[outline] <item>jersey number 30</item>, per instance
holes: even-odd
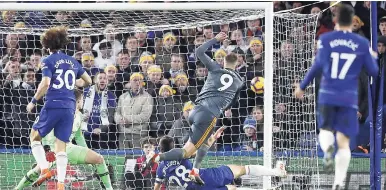
[[[345,77],[350,67],[354,61],[356,57],[356,55],[354,54],[346,53],[342,53],[332,52],[331,54],[332,62],[331,73],[331,77],[332,79],[336,79],[337,78],[342,80],[346,78]],[[340,72],[338,71],[339,64],[340,60],[345,60],[345,61],[342,68]],[[339,74],[337,73],[339,72]]]
[[[227,74],[223,74],[222,76],[221,74],[220,81],[223,86],[219,88],[218,87],[218,91],[223,91],[229,88],[233,83],[233,77],[231,75]]]
[[[73,70],[68,70],[63,74],[63,69],[57,69],[55,73],[58,74],[56,78],[57,81],[59,81],[59,84],[53,84],[53,88],[57,89],[61,89],[64,85],[68,90],[73,90],[75,86],[75,74]],[[69,77],[71,75],[71,82],[70,84]]]

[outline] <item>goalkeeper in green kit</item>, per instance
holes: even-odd
[[[70,143],[67,144],[66,152],[68,157],[68,161],[70,165],[85,164],[94,164],[96,168],[98,174],[106,189],[107,190],[112,190],[112,187],[109,172],[103,157],[99,154],[92,150],[87,147],[86,142],[83,135],[81,127],[82,119],[82,114],[80,110],[83,106],[83,91],[77,90],[75,91],[76,103],[76,110],[74,122],[72,132],[70,139]],[[38,186],[56,174],[53,170],[49,172],[39,178],[40,169],[37,165],[36,167],[30,170],[21,180],[15,188],[15,189],[19,190],[27,187],[31,185]],[[54,149],[54,143],[56,139],[52,130],[47,136],[43,138],[43,145],[50,146],[50,149]],[[55,165],[54,161],[55,157],[53,152],[47,152],[47,160],[53,164],[51,165]],[[71,143],[72,139],[76,140],[77,146]]]

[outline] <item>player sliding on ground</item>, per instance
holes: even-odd
[[[214,61],[208,56],[205,53],[207,49],[217,43],[227,39],[227,35],[224,33],[219,33],[215,38],[203,44],[197,48],[196,53],[197,56],[209,71],[207,79],[195,102],[196,105],[189,115],[189,120],[192,125],[192,134],[188,142],[184,146],[183,148],[175,148],[155,156],[147,161],[148,163],[153,161],[157,162],[167,160],[181,160],[189,158],[197,151],[193,167],[188,176],[196,183],[203,185],[205,185],[199,174],[199,169],[204,158],[210,147],[207,141],[211,134],[218,118],[221,114],[223,112],[232,106],[233,102],[237,100],[240,89],[243,85],[243,81],[239,74],[235,70],[237,63],[237,55],[232,53],[225,57],[224,65],[224,69],[221,68],[219,64]]]
[[[42,80],[39,85],[37,91],[32,100],[27,106],[27,112],[31,113],[37,101],[41,99],[46,94],[46,99],[45,104],[35,122],[32,129],[30,137],[32,153],[41,171],[41,175],[48,173],[48,163],[45,156],[45,152],[40,140],[53,130],[56,138],[55,145],[56,160],[58,180],[58,189],[64,189],[64,183],[66,172],[67,162],[66,145],[69,141],[73,126],[75,110],[75,98],[74,91],[76,83],[78,87],[88,86],[92,82],[90,77],[81,66],[74,58],[59,51],[69,43],[67,29],[63,27],[55,27],[46,31],[41,37],[41,43],[43,47],[49,50],[50,55],[42,61],[41,65],[42,75]]]
[[[80,110],[83,106],[83,91],[79,90],[75,90],[76,104],[76,110],[74,122],[70,139],[70,143],[73,138],[77,144],[68,143],[66,149],[68,160],[71,165],[82,164],[95,164],[96,170],[102,181],[106,190],[112,190],[112,187],[108,170],[105,161],[101,155],[88,148],[81,129],[82,119],[82,114]],[[57,174],[53,170],[45,174],[44,177],[38,179],[40,169],[38,165],[36,167],[32,169],[24,176],[15,189],[20,190],[32,184],[34,186],[38,186],[48,179]],[[43,144],[51,147],[55,147],[55,138],[53,131],[43,138]]]
[[[235,178],[238,178],[244,175],[261,176],[273,176],[286,177],[286,171],[283,162],[278,162],[277,167],[273,169],[258,165],[245,165],[247,166],[233,165],[222,166],[215,168],[210,168],[200,169],[199,172],[205,184],[204,186],[200,186],[192,182],[190,178],[186,177],[193,168],[191,161],[189,159],[185,159],[178,161],[161,161],[157,169],[157,175],[154,190],[160,190],[162,183],[173,183],[188,190],[232,190],[237,188],[231,184]],[[159,149],[161,153],[169,151],[174,147],[174,138],[167,136],[165,136],[160,139],[159,145]],[[223,127],[218,129],[215,134],[211,135],[207,142],[210,147],[221,135],[225,128]]]
[[[333,166],[334,140],[335,142],[334,132],[336,132],[336,138],[338,146],[338,150],[335,156],[335,179],[333,189],[343,189],[344,181],[350,161],[351,153],[349,146],[350,137],[354,137],[358,132],[358,121],[357,117],[358,103],[358,78],[363,67],[365,67],[369,75],[373,76],[377,76],[378,72],[378,67],[375,60],[376,54],[371,50],[368,40],[361,36],[351,32],[352,21],[354,15],[354,11],[352,7],[347,5],[341,5],[338,9],[338,26],[335,31],[329,32],[320,36],[318,43],[318,49],[315,61],[313,65],[301,83],[296,86],[295,95],[299,100],[303,98],[305,88],[314,78],[318,72],[322,72],[322,78],[319,91],[317,114],[318,116],[318,123],[320,131],[319,136],[319,142],[324,154],[324,162],[326,171],[331,171]]]

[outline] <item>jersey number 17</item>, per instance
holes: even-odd
[[[331,55],[332,60],[331,73],[331,78],[333,79],[337,79],[337,78],[341,80],[345,79],[347,73],[350,67],[354,61],[356,57],[356,55],[354,54],[346,53],[342,53],[332,52]],[[338,71],[339,63],[342,59],[344,62],[343,66],[340,72]]]

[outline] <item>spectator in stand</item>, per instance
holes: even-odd
[[[174,78],[178,73],[185,72],[184,70],[185,64],[185,59],[184,55],[180,54],[173,54],[171,55],[170,70],[164,74],[165,78],[170,79],[170,78]]]
[[[248,66],[245,61],[245,55],[244,51],[240,48],[239,47],[235,49],[232,52],[236,54],[237,56],[237,62],[236,71],[243,77],[245,77],[247,73],[247,70]]]
[[[144,52],[141,56],[139,60],[140,69],[146,80],[147,80],[148,76],[147,78],[147,71],[150,66],[155,65],[155,62],[154,55],[148,54],[151,52]]]
[[[261,39],[257,38],[253,38],[250,42],[249,47],[247,51],[246,60],[247,64],[251,67],[250,70],[252,70],[254,72],[254,76],[258,76],[256,75],[262,76],[262,75],[264,68],[263,57],[264,59],[263,46]]]
[[[69,14],[67,12],[63,11],[59,11],[57,12],[52,12],[50,13],[54,15],[54,19],[51,22],[51,24],[56,25],[60,25],[69,26],[69,23],[67,22],[69,18]]]
[[[120,83],[116,81],[116,77],[117,71],[118,71],[116,67],[112,65],[108,65],[104,70],[104,73],[106,73],[107,81],[107,86],[108,90],[114,92],[114,93],[118,93],[120,96],[123,92],[123,87]]]
[[[82,36],[79,41],[79,45],[82,52],[85,53],[91,53],[92,51],[92,44],[91,37],[87,36]]]
[[[277,1],[273,1],[274,5],[274,12],[276,12],[281,11],[286,9],[285,4],[284,6],[283,2]]]
[[[177,37],[171,32],[170,32],[163,34],[163,46],[162,51],[158,52],[156,55],[156,63],[160,65],[164,72],[165,71],[169,71],[171,67],[170,65],[171,59],[171,55],[174,53],[180,53],[179,47],[176,45],[177,41]]]
[[[205,26],[203,30],[203,34],[205,38],[205,40],[209,40],[213,39],[215,35],[214,34],[213,30],[213,26],[209,25],[207,26]]]
[[[20,145],[29,146],[29,135],[30,129],[36,119],[37,114],[28,114],[25,112],[26,106],[34,95],[36,88],[36,82],[35,71],[29,68],[23,75],[23,81],[16,87],[11,89],[10,86],[6,86],[3,88],[7,99],[9,98],[9,101],[12,102],[12,111],[13,129],[10,128],[9,138],[12,139],[12,145]],[[42,108],[39,105],[37,109]]]
[[[194,45],[192,45],[188,46],[188,56],[187,54],[188,60],[188,75],[190,76],[194,76],[194,70],[196,69],[196,65],[195,64],[196,60],[195,49],[201,45],[205,42],[205,39],[202,33],[196,33],[196,37],[194,41]],[[211,57],[211,54],[210,55]]]
[[[299,1],[295,1],[293,2],[292,3],[292,9],[294,10],[292,10],[294,13],[303,14],[304,7],[303,6],[303,2]]]
[[[114,148],[114,144],[109,143],[111,134],[114,135],[114,130],[110,128],[114,121],[114,116],[116,105],[116,98],[113,92],[109,91],[107,87],[107,78],[106,73],[101,72],[94,76],[94,85],[84,90],[84,97],[83,114],[82,129],[88,131],[84,134],[85,136],[88,147],[95,149],[103,149]]]
[[[176,93],[174,97],[180,101],[181,102],[195,101],[196,97],[198,94],[198,92],[196,88],[191,86],[188,86],[188,78],[186,74],[184,73],[180,73],[175,76],[175,77],[171,79],[173,86],[173,87],[176,91]]]
[[[81,62],[83,67],[88,74],[93,77],[94,76],[101,71],[100,70],[100,69],[96,67],[95,66],[95,60],[94,56],[90,53],[83,53],[81,57]]]
[[[134,169],[134,173],[130,172],[131,171],[126,171],[124,175],[124,187],[121,187],[121,189],[133,189],[138,190],[149,189],[149,190],[155,185],[153,185],[155,181],[156,171],[158,164],[156,163],[151,163],[151,167],[146,167],[146,160],[151,157],[154,153],[157,143],[155,139],[147,137],[145,137],[140,141],[142,150],[144,154],[136,159],[136,163]]]
[[[174,121],[180,118],[182,110],[182,103],[180,99],[172,97],[175,93],[175,91],[171,86],[167,85],[162,85],[159,91],[159,95],[157,99],[156,105],[157,105],[156,111],[157,117],[156,115],[157,121],[157,137],[161,137],[169,133],[169,131],[172,127]]]
[[[146,26],[143,24],[136,24],[135,27],[137,27],[137,30],[134,35],[135,37],[138,41],[138,48],[140,52],[148,51],[149,52],[154,53],[154,46],[153,41],[147,38]]]
[[[377,48],[379,56],[380,59],[383,58],[386,51],[386,36],[381,36],[379,37],[378,38]]]
[[[123,49],[118,55],[117,60],[118,73],[125,73],[129,74],[133,72],[139,72],[139,68],[138,65],[133,65],[131,61],[131,58],[130,53],[127,49]]]
[[[2,11],[1,14],[2,19],[1,20],[0,26],[5,27],[12,27],[14,25],[16,18],[17,20],[16,11]]]
[[[131,60],[131,64],[133,65],[137,65],[139,64],[139,60],[142,53],[143,52],[142,49],[137,48],[139,47],[138,40],[137,38],[133,36],[129,36],[126,40],[125,46],[129,54],[129,56]]]
[[[232,51],[238,47],[242,49],[245,53],[249,47],[248,46],[245,39],[244,40],[242,30],[238,29],[233,31],[232,30],[231,37],[231,41],[228,40],[223,44],[231,42],[229,43],[231,44],[224,45],[225,48],[224,48],[227,52],[231,52]]]
[[[149,128],[148,124],[153,108],[154,103],[153,99],[150,94],[149,94],[143,89],[144,77],[141,73],[133,73],[130,77],[130,90],[126,92],[119,97],[117,109],[115,113],[115,121],[119,126],[120,131],[119,136],[119,149],[136,148],[140,148],[140,139],[144,137],[148,136],[148,132]]]
[[[361,19],[357,16],[355,15],[353,19],[353,26],[352,28],[353,32],[358,34],[364,37],[366,37],[362,29],[361,28],[363,25],[364,27],[364,24]]]
[[[167,85],[169,84],[169,80],[163,78],[162,75],[162,69],[157,65],[151,65],[147,70],[147,77],[148,79],[146,83],[146,91],[153,97],[157,97],[159,92],[160,87],[163,85]]]
[[[40,51],[34,51],[29,57],[29,59],[25,64],[27,70],[34,70],[36,75],[36,83],[39,83],[41,81],[42,75],[40,68],[41,61],[42,59],[42,55]]]
[[[95,58],[95,64],[97,68],[103,69],[107,66],[110,65],[114,65],[116,64],[116,60],[114,56],[112,54],[112,49],[111,43],[107,42],[104,42],[99,44],[99,50],[98,57]]]
[[[256,151],[260,149],[258,148],[263,148],[262,145],[258,145],[258,141],[259,142],[262,142],[263,140],[261,136],[263,135],[261,134],[260,133],[258,138],[258,132],[257,134],[258,129],[257,128],[261,126],[259,125],[258,125],[256,120],[253,118],[248,118],[244,121],[243,125],[243,129],[244,133],[241,136],[241,141],[242,145],[241,146],[241,150],[248,151]],[[261,143],[259,143],[259,144],[263,144]]]
[[[190,127],[191,125],[188,119],[190,111],[194,108],[194,103],[191,101],[189,101],[184,104],[181,117],[177,120],[175,120],[172,127],[167,135],[175,139],[175,141],[174,141],[176,146],[181,147],[188,141],[191,131]]]
[[[208,75],[208,69],[199,61],[197,62],[196,63],[196,67],[195,74],[193,77],[189,78],[189,86],[197,89],[197,92],[201,92],[201,90],[205,82],[206,78]]]
[[[227,52],[223,49],[219,49],[215,51],[214,56],[213,56],[215,60],[221,67],[222,69],[224,65],[224,59],[227,54]]]
[[[379,24],[380,22],[379,27],[379,28],[381,36],[386,36],[386,16],[385,16],[383,17],[379,20]]]
[[[3,68],[2,78],[3,76],[2,86],[8,86],[8,84],[10,88],[14,88],[18,86],[22,80],[20,73],[21,69],[20,68],[20,64],[19,62],[15,60],[16,61],[10,61],[6,64],[4,70]]]
[[[316,39],[318,39],[320,35],[327,32],[332,31],[333,27],[331,22],[332,21],[325,17],[324,15],[323,17],[323,13],[320,8],[321,7],[315,6],[311,9],[311,11],[310,13],[314,15],[319,15],[317,22],[316,35]],[[320,15],[318,14],[322,14]]]
[[[101,53],[99,52],[101,48],[98,46],[103,43],[107,43],[111,44],[108,46],[111,47],[112,54],[111,56],[115,57],[122,49],[122,45],[118,39],[117,40],[116,35],[114,32],[114,25],[110,24],[107,24],[104,31],[105,39],[97,43],[93,46],[93,50],[98,52],[98,55]]]
[[[163,43],[163,39],[158,37],[155,37],[154,40],[154,53],[157,54],[162,51]]]
[[[245,29],[244,30],[245,37],[247,38],[247,41],[250,41],[250,39],[257,37],[261,39],[263,39],[263,34],[261,24],[261,20],[259,19],[254,19],[252,20],[248,20],[246,21],[247,25],[247,28]]]

